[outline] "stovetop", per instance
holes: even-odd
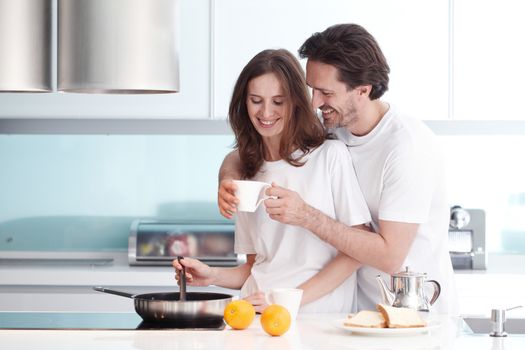
[[[141,317],[134,313],[123,313],[59,312],[0,312],[0,329],[39,329],[56,330],[60,329],[69,330],[160,330],[173,329],[196,330],[220,330],[224,329],[224,323],[219,329],[216,325],[198,324],[185,324],[183,328],[177,324],[173,324],[162,322],[144,322]]]

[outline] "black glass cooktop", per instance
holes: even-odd
[[[224,322],[219,326],[216,324],[206,324],[201,322],[197,324],[186,323],[182,326],[179,324],[160,322],[144,322],[141,317],[134,313],[99,313],[83,312],[79,313],[71,312],[0,312],[0,329],[59,329],[82,330],[156,330],[175,329],[198,330],[220,330],[224,329]]]

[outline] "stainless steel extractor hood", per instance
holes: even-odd
[[[58,0],[58,90],[65,92],[96,93],[170,93],[179,91],[178,50],[177,36],[178,16],[178,0]]]
[[[51,47],[52,25],[52,0],[0,0],[0,92],[47,92],[52,90],[52,51]]]

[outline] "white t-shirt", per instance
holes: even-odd
[[[399,115],[391,105],[389,110],[378,124],[369,134],[360,137],[352,135],[344,128],[335,129],[335,135],[347,145],[355,167],[359,183],[371,213],[373,229],[377,232],[379,220],[413,223],[419,223],[419,229],[403,266],[408,266],[411,271],[428,273],[426,278],[436,280],[441,284],[441,295],[432,307],[432,312],[458,314],[457,294],[452,266],[448,250],[449,205],[446,198],[444,167],[436,137],[424,123],[419,120]],[[380,289],[375,278],[379,273],[390,286],[390,275],[368,266],[364,266],[358,272],[358,308],[374,310],[376,303],[381,302]]]
[[[235,246],[236,253],[257,255],[249,277],[241,289],[241,297],[260,291],[264,292],[274,287],[296,287],[316,274],[337,255],[337,250],[310,232],[298,226],[286,225],[270,219],[263,204],[254,213],[240,212],[236,213]],[[297,192],[305,202],[326,214],[348,225],[356,225],[371,222],[370,215],[357,181],[356,175],[344,144],[336,140],[326,140],[323,144],[304,158],[307,162],[301,167],[294,167],[283,160],[272,162],[264,162],[263,166],[253,179],[270,183],[274,182],[278,185]],[[355,273],[332,292],[317,300],[302,307],[300,312],[355,312]]]

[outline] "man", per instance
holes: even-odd
[[[352,228],[334,220],[307,204],[294,192],[275,185],[267,190],[267,194],[278,198],[265,200],[266,209],[271,218],[283,223],[304,227],[320,238],[364,265],[357,273],[358,293],[358,308],[373,310],[376,303],[381,302],[380,291],[374,277],[379,274],[385,279],[407,266],[413,271],[427,273],[429,279],[436,279],[442,286],[441,295],[432,309],[439,313],[458,314],[457,300],[452,267],[447,248],[449,207],[446,198],[445,179],[441,157],[435,136],[421,121],[398,114],[394,107],[380,100],[388,86],[390,69],[376,41],[364,28],[354,24],[342,24],[330,27],[323,32],[312,35],[299,49],[300,57],[308,59],[306,67],[307,84],[312,88],[312,106],[321,111],[325,126],[346,144],[352,159],[360,186],[372,216],[373,233]],[[225,160],[221,169],[221,185],[219,191],[219,206],[224,216],[230,217],[235,208],[232,183],[224,179],[234,177],[238,156],[233,151]]]

